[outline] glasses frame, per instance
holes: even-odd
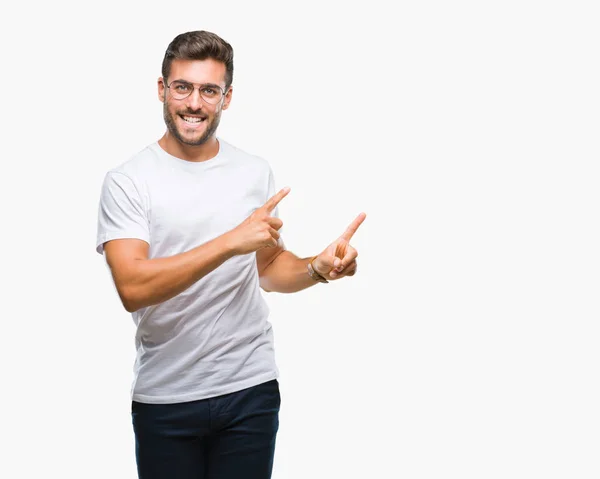
[[[174,100],[180,101],[184,100],[188,98],[193,94],[194,90],[198,89],[201,99],[206,103],[212,105],[217,105],[226,95],[229,90],[229,88],[225,90],[220,86],[215,84],[209,83],[198,84],[181,80],[174,80],[169,84],[165,82],[165,85],[169,92],[171,96]],[[185,84],[191,86],[192,88],[189,94],[182,98],[176,98],[173,94],[171,90],[171,85],[176,82]],[[218,88],[222,92],[222,96],[216,103],[212,103],[206,99],[203,95],[201,89],[204,87]]]

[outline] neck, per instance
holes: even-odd
[[[161,147],[168,153],[171,155],[184,160],[194,162],[199,162],[206,161],[215,157],[219,150],[219,143],[215,136],[211,136],[206,142],[201,145],[195,146],[183,144],[175,138],[167,131],[158,142]]]

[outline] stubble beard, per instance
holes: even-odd
[[[216,112],[212,119],[207,114],[207,118],[204,120],[206,123],[206,127],[203,134],[198,139],[188,139],[178,129],[175,118],[170,112],[168,108],[168,102],[163,102],[163,114],[165,123],[170,134],[178,141],[183,144],[190,146],[200,146],[207,142],[215,133],[219,125],[220,121],[221,111]],[[191,112],[179,112],[174,115],[189,113],[190,114],[198,114],[198,112],[195,113]]]

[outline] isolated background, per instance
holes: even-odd
[[[175,34],[203,28],[225,37],[235,48],[234,94],[231,109],[224,113],[219,136],[271,162],[278,185],[293,188],[280,207],[289,249],[303,257],[320,252],[362,210],[369,215],[353,241],[360,254],[358,276],[291,295],[267,294],[272,313],[283,403],[273,479],[338,478],[578,478],[599,478],[600,417],[598,325],[599,251],[598,130],[600,122],[598,14],[592,1],[416,2],[294,2],[106,2],[94,4],[38,1],[2,10],[2,152],[2,340],[1,477],[135,478],[135,461],[128,403],[134,355],[134,324],[119,302],[103,259],[94,252],[97,206],[103,174],[161,136],[165,126],[155,89],[164,50]]]

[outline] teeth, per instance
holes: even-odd
[[[198,123],[204,121],[204,119],[203,118],[193,117],[183,116],[183,119],[187,122],[194,123]]]

